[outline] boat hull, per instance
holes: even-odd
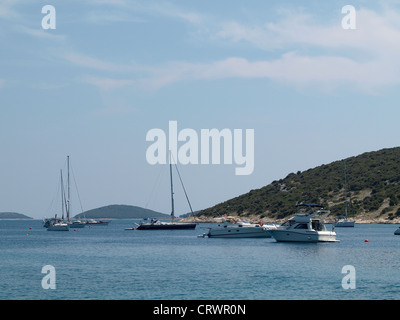
[[[335,227],[354,227],[355,225],[355,221],[339,221],[334,224]]]
[[[55,224],[48,226],[47,231],[69,231],[69,225],[65,224]]]
[[[149,224],[145,223],[140,225],[135,229],[140,230],[165,230],[184,229],[195,229],[196,225],[195,223],[173,223],[153,224]]]
[[[71,222],[69,225],[70,228],[84,228],[86,224],[85,222]]]
[[[311,242],[315,243],[320,242],[339,242],[336,239],[336,233],[329,231],[314,231],[298,232],[290,230],[281,230],[275,229],[277,230],[270,230],[270,232],[277,242]]]
[[[227,227],[229,228],[211,229],[208,234],[208,237],[221,238],[271,238],[271,233],[266,228],[260,227]]]
[[[398,228],[394,233],[394,235],[400,235],[400,228]]]
[[[86,222],[87,225],[94,226],[106,226],[108,225],[110,221],[101,221],[89,222],[90,221]]]

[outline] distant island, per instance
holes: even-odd
[[[139,219],[148,218],[169,219],[171,215],[136,206],[128,205],[109,205],[107,206],[101,207],[89,210],[82,213],[78,214],[73,217],[75,219]],[[0,220],[30,220],[35,219],[26,215],[14,212],[0,212]]]
[[[98,208],[89,210],[74,216],[75,219],[131,219],[154,218],[158,218],[165,219],[170,217],[170,215],[162,213],[136,206],[128,205],[110,205]]]
[[[0,212],[0,220],[31,220],[34,219],[23,214],[12,212]]]

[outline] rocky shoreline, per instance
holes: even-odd
[[[388,219],[384,217],[361,217],[353,219],[358,224],[400,224],[400,218]],[[227,216],[231,219],[236,220],[243,220],[247,221],[251,223],[259,223],[261,222],[265,224],[270,223],[276,224],[280,224],[287,220],[291,216],[284,219],[273,219],[266,217],[261,218],[255,215],[253,216],[244,217],[234,216]],[[214,223],[218,222],[218,219],[225,218],[225,219],[228,217],[221,217],[199,216],[192,216],[180,220],[180,222],[201,223]],[[335,220],[332,218],[328,218],[324,221],[327,223],[331,223]]]

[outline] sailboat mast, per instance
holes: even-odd
[[[69,222],[70,218],[70,181],[69,164],[69,156],[67,156],[67,185],[68,191],[67,208],[67,219]]]
[[[62,215],[62,221],[64,218],[64,190],[63,181],[62,170],[60,170],[61,184],[61,203],[62,211],[61,209]]]
[[[347,182],[346,165],[346,160],[344,160],[344,167],[345,183],[345,217],[347,218],[348,211],[347,194]]]
[[[171,155],[171,151],[170,153],[170,175],[171,191],[171,205],[172,209],[171,214],[171,221],[174,222],[174,203],[173,192],[173,188],[172,171]]]

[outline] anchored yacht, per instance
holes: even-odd
[[[225,238],[271,238],[271,234],[269,230],[277,226],[263,225],[262,223],[258,224],[252,224],[248,222],[242,221],[234,222],[230,222],[222,218],[222,223],[218,223],[216,227],[210,228],[208,234],[204,234],[203,236]]]
[[[170,151],[170,161],[169,165],[170,173],[170,181],[171,203],[172,210],[171,213],[171,222],[162,222],[157,219],[152,218],[150,222],[147,222],[147,219],[143,219],[143,221],[135,228],[127,228],[124,230],[164,230],[187,229],[195,229],[197,225],[196,223],[187,223],[175,222],[174,207],[174,193],[173,186],[172,163],[172,154]],[[187,194],[177,167],[175,163],[175,167],[182,185],[184,192],[192,214],[194,214]]]
[[[69,231],[69,224],[63,221],[64,220],[57,219],[57,215],[54,216],[56,217],[49,219],[43,220],[44,225],[47,229],[47,231]]]
[[[351,220],[348,219],[346,214],[346,216],[340,216],[335,219],[335,224],[334,222],[335,227],[354,227],[355,225],[355,221]]]
[[[344,160],[344,167],[345,187],[345,216],[340,216],[335,219],[334,227],[354,227],[355,225],[355,221],[353,220],[348,219],[348,210],[347,191],[347,184],[346,165],[346,160]]]
[[[62,215],[61,219],[57,219],[57,215],[53,218],[48,219],[43,217],[43,227],[46,227],[48,231],[69,231],[70,228],[83,228],[86,224],[86,222],[78,220],[70,220],[71,205],[70,196],[70,165],[69,156],[67,156],[68,177],[67,184],[67,197],[65,194],[63,179],[63,174],[61,169],[60,171],[61,199]],[[64,210],[66,212],[67,220],[64,219]]]
[[[327,210],[324,210],[321,206],[314,204],[302,204],[295,207],[304,207],[308,209],[317,207],[321,209],[308,213],[299,213],[288,220],[276,229],[269,230],[270,232],[277,242],[339,242],[336,239],[336,233],[333,231],[328,231],[325,226],[324,219],[331,213]]]
[[[135,229],[138,230],[163,230],[184,229],[195,229],[196,225],[196,223],[190,223],[168,222],[164,222],[157,220],[159,219],[152,218],[149,223],[145,221],[148,219],[144,219],[136,228],[128,229],[125,230],[133,230]]]

